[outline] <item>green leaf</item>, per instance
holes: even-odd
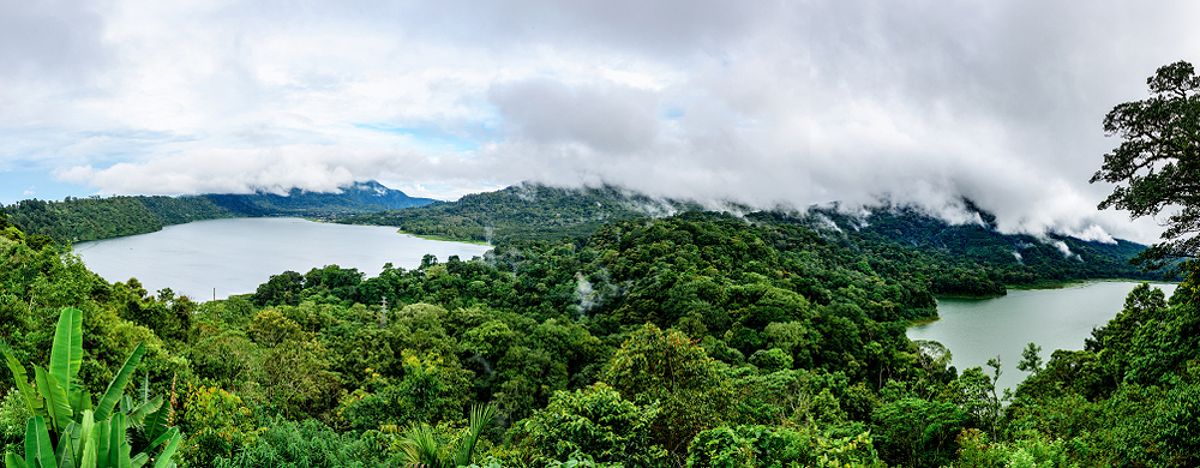
[[[35,380],[40,394],[45,401],[46,409],[56,430],[64,428],[70,423],[73,413],[67,398],[66,391],[54,375],[46,372],[41,367],[35,367]]]
[[[148,376],[148,372],[143,374],[143,378],[142,383],[140,390],[140,403],[146,403],[149,399],[149,391]]]
[[[28,464],[35,467],[37,466],[37,440],[36,427],[34,418],[30,418],[27,422],[24,444],[25,457],[24,457]]]
[[[108,419],[123,393],[124,389],[133,373],[146,351],[144,344],[139,344],[129,356],[118,373],[108,387],[98,403],[95,412],[95,419],[102,420]]]
[[[70,399],[69,401],[74,413],[82,414],[83,411],[90,410],[92,409],[91,397],[90,393],[83,389],[78,387],[74,387],[69,395]]]
[[[114,430],[120,429],[116,455],[117,455],[115,466],[123,468],[131,468],[131,463],[130,454],[131,450],[127,433],[128,426],[124,414],[117,414],[113,415]]]
[[[72,447],[70,427],[74,426],[74,422],[65,430],[60,432],[59,436],[57,456],[59,468],[75,468],[75,455]]]
[[[96,423],[97,443],[97,466],[102,466],[109,463],[111,456],[112,449],[111,444],[111,431],[112,427],[109,421],[100,421]]]
[[[169,431],[172,435],[170,441],[157,458],[155,464],[155,468],[167,468],[173,465],[172,459],[179,446],[181,441],[181,437],[177,429],[173,428]]]
[[[470,413],[468,429],[462,440],[459,441],[459,445],[455,460],[456,465],[463,466],[471,464],[471,459],[473,455],[475,447],[482,432],[491,422],[494,418],[496,413],[495,407],[489,404],[485,406],[473,406]]]
[[[131,458],[131,468],[140,468],[146,464],[149,460],[149,457],[143,452],[139,453]]]
[[[128,411],[128,418],[130,422],[136,426],[144,426],[145,421],[147,416],[159,410],[163,403],[161,394],[160,395]]]
[[[149,414],[147,418],[143,421],[143,429],[147,438],[154,439],[158,438],[167,431],[167,424],[170,408],[166,405],[161,405],[159,409]]]
[[[55,332],[50,361],[50,373],[56,377],[66,391],[70,391],[81,367],[82,359],[82,313],[79,309],[71,308],[63,308],[60,314],[58,325]]]
[[[36,451],[36,463],[43,468],[48,467],[55,467],[57,464],[49,434],[44,419],[40,416],[34,416],[27,427],[27,439],[31,431],[35,437]]]
[[[80,455],[80,468],[95,468],[97,459],[98,440],[97,428],[94,419],[93,411],[88,410],[84,410],[81,417],[79,446],[75,449]]]
[[[177,428],[172,428],[169,430],[164,432],[155,439],[149,443],[145,449],[146,452],[153,452],[156,448],[169,440],[179,433]]]
[[[0,353],[3,353],[7,366],[12,374],[14,381],[26,404],[27,408],[31,414],[38,414],[40,409],[42,409],[42,403],[40,399],[28,382],[28,378],[25,367],[16,359],[7,343],[0,339]]]
[[[105,464],[110,467],[124,467],[121,463],[122,458],[128,462],[128,453],[126,437],[126,428],[123,414],[117,413],[112,415],[109,426],[108,458]]]
[[[28,466],[23,458],[15,454],[9,452],[5,454],[5,468],[28,468]]]

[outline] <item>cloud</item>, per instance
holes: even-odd
[[[563,83],[542,78],[495,85],[489,92],[490,100],[498,109],[512,138],[532,141],[537,144],[580,143],[601,151],[622,154],[645,148],[654,141],[658,129],[657,96],[651,92],[614,84],[568,86]]]
[[[77,79],[105,63],[109,56],[103,44],[103,19],[97,10],[106,6],[108,1],[80,3],[55,0],[28,2],[17,0],[0,0],[0,52],[0,84],[11,84],[13,78],[38,79]]]
[[[690,1],[634,2],[399,2],[384,6],[371,2],[129,2],[97,4],[0,2],[0,36],[0,136],[0,167],[37,165],[104,193],[172,193],[333,188],[353,180],[376,178],[422,194],[453,198],[467,192],[530,180],[565,185],[612,183],[653,194],[774,207],[841,201],[848,208],[885,200],[916,205],[955,222],[972,222],[961,197],[997,214],[998,227],[1009,232],[1059,232],[1102,241],[1114,236],[1150,241],[1162,229],[1149,219],[1131,223],[1120,213],[1094,210],[1110,187],[1086,183],[1114,141],[1103,137],[1099,120],[1113,104],[1145,96],[1144,78],[1160,65],[1182,59],[1200,61],[1200,37],[1193,28],[1200,5],[1169,1],[1152,7],[1124,2],[907,2],[903,7],[881,0],[776,2]]]

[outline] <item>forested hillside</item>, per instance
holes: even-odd
[[[1005,408],[986,370],[947,368],[948,354],[934,343],[912,343],[903,335],[907,320],[933,314],[933,298],[920,271],[800,224],[752,223],[728,215],[688,214],[661,219],[640,219],[606,224],[582,240],[503,244],[485,259],[428,259],[415,270],[388,269],[375,279],[335,267],[278,274],[251,296],[198,304],[167,291],[145,292],[136,282],[107,284],[54,243],[31,244],[30,238],[10,226],[0,241],[0,329],[20,362],[44,362],[60,306],[80,307],[87,340],[79,384],[97,393],[134,346],[144,342],[149,394],[163,395],[183,436],[177,459],[186,466],[317,466],[431,464],[450,460],[455,448],[473,443],[466,460],[484,466],[672,466],[848,466],[1165,465],[1195,465],[1197,439],[1182,428],[1199,417],[1200,395],[1194,374],[1200,349],[1194,277],[1182,286],[1169,305],[1148,289],[1133,293],[1125,311],[1079,352],[1057,353],[1050,364],[1024,363],[1035,375]],[[19,452],[28,413],[6,367],[0,370],[0,443]]]
[[[30,233],[47,235],[61,242],[78,242],[111,238],[158,231],[166,226],[200,220],[234,217],[291,216],[326,218],[386,210],[392,210],[435,203],[432,199],[409,197],[401,191],[390,189],[374,181],[357,183],[343,189],[341,193],[314,193],[293,189],[287,196],[268,193],[246,194],[214,194],[176,197],[154,196],[132,196],[71,198],[61,201],[25,200],[12,205],[1,207],[13,223]]]
[[[909,262],[909,268],[925,269],[932,280],[931,287],[938,294],[977,295],[1002,294],[1005,286],[1046,286],[1065,281],[1088,279],[1119,278],[1156,280],[1173,279],[1176,273],[1169,271],[1147,271],[1130,262],[1147,247],[1118,238],[1111,243],[1084,240],[1050,233],[1042,237],[1018,234],[1001,234],[996,230],[988,213],[979,212],[982,223],[954,225],[909,207],[885,207],[872,210],[864,216],[849,216],[833,210],[816,210],[800,218],[813,227],[834,227],[856,246],[884,256],[902,249],[914,250],[920,255]]]
[[[412,210],[388,211],[351,217],[339,220],[346,223],[397,226],[403,231],[417,235],[494,243],[515,240],[559,239],[565,237],[585,237],[607,222],[643,217],[659,217],[685,210],[702,209],[699,205],[678,200],[658,199],[608,186],[596,188],[563,188],[526,183],[497,191],[466,195],[454,202],[441,203]]]
[[[1122,240],[1111,243],[1092,242],[1052,234],[1042,237],[1002,234],[986,221],[991,216],[980,211],[982,224],[953,225],[909,207],[878,207],[863,215],[849,215],[832,208],[813,208],[804,213],[776,211],[747,213],[744,218],[760,224],[806,226],[851,249],[870,252],[872,256],[902,260],[908,268],[922,271],[930,289],[939,294],[980,296],[1004,294],[1006,285],[1047,285],[1064,281],[1101,278],[1164,279],[1164,272],[1146,272],[1129,263],[1145,246]],[[679,212],[703,210],[700,205],[683,201],[656,199],[611,187],[571,189],[525,184],[494,192],[469,195],[457,201],[406,210],[381,212],[347,218],[342,222],[391,225],[413,234],[460,240],[486,240],[498,245],[513,242],[587,237],[609,221],[660,217]],[[743,207],[732,206],[739,211],[748,211]]]
[[[178,198],[141,196],[120,196],[104,198],[71,198],[61,201],[26,200],[2,208],[12,222],[30,233],[49,236],[61,242],[77,242],[125,236],[157,231],[165,226],[200,220],[235,216],[231,212],[203,198],[189,197]]]

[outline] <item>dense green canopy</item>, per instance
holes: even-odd
[[[1154,246],[1143,258],[1150,261],[1174,257],[1196,257],[1200,252],[1200,238],[1193,235],[1200,231],[1200,79],[1191,63],[1180,61],[1160,68],[1147,81],[1151,96],[1147,99],[1119,104],[1108,113],[1104,120],[1104,130],[1122,139],[1121,145],[1106,154],[1103,166],[1091,179],[1093,183],[1100,181],[1117,184],[1113,191],[1100,205],[1100,209],[1111,208],[1126,210],[1134,217],[1166,214],[1163,242]]]

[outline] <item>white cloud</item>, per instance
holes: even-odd
[[[1144,96],[1144,78],[1162,64],[1185,58],[1200,62],[1195,3],[1169,2],[1152,7],[1115,1],[974,3],[857,1],[739,2],[717,0],[644,2],[402,2],[384,6],[369,2],[1,2],[0,35],[0,166],[35,164],[105,193],[174,193],[332,188],[355,179],[376,178],[418,194],[450,198],[529,179],[567,185],[611,182],[656,195],[733,200],[766,207],[843,201],[847,208],[884,199],[918,205],[955,222],[976,222],[960,203],[964,195],[995,214],[1001,230],[1040,233],[1050,230],[1105,242],[1113,235],[1148,241],[1161,229],[1150,219],[1131,224],[1119,213],[1094,210],[1109,188],[1085,183],[1114,142],[1102,136],[1099,121],[1112,104]]]

